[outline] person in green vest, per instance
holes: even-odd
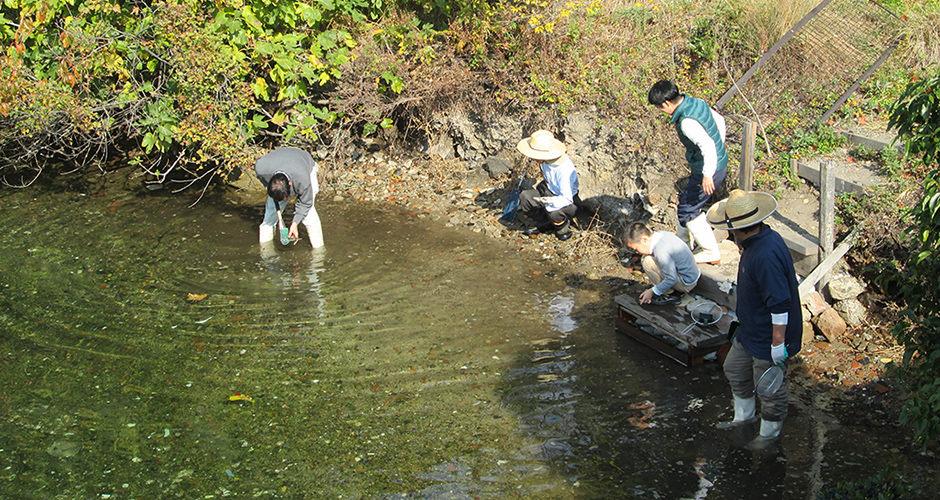
[[[707,221],[704,209],[712,195],[723,182],[727,172],[728,155],[724,143],[726,130],[724,118],[709,106],[705,101],[680,93],[675,83],[667,80],[661,80],[652,86],[648,94],[648,102],[664,113],[670,116],[680,140],[686,149],[686,159],[691,170],[686,189],[679,195],[677,236],[693,248],[697,263],[719,264],[721,256],[718,244],[711,227]]]

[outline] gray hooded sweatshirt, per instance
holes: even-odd
[[[283,172],[288,178],[291,184],[291,195],[297,195],[297,201],[292,222],[300,224],[313,206],[314,198],[318,191],[318,185],[311,184],[311,171],[318,168],[317,164],[309,153],[300,149],[291,147],[284,147],[273,150],[260,158],[255,162],[255,172],[265,189],[274,175],[279,172]]]

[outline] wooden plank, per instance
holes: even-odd
[[[618,316],[616,324],[617,330],[627,335],[641,343],[648,346],[687,367],[692,366],[695,360],[690,355],[688,351],[680,349],[668,344],[660,338],[643,330],[632,319]]]
[[[743,190],[750,191],[753,184],[753,173],[755,161],[755,147],[757,132],[757,123],[752,121],[746,121],[743,125],[742,148],[740,163],[739,180],[738,187]]]
[[[832,253],[834,245],[835,221],[835,172],[830,161],[824,160],[820,165],[820,177],[819,232],[818,236],[820,251],[820,261],[825,259],[825,257]],[[823,287],[828,280],[828,273],[824,273],[823,277],[819,280]]]
[[[852,231],[833,252],[824,259],[800,284],[798,288],[799,294],[801,298],[809,292],[814,290],[816,285],[823,276],[831,270],[834,266],[848,251],[854,244],[864,224],[864,222]]]
[[[704,363],[704,356],[714,352],[716,353],[726,346],[727,342],[705,348],[693,348],[679,343],[673,338],[659,332],[651,333],[652,327],[648,325],[640,325],[641,321],[624,308],[618,308],[618,316],[616,320],[616,327],[617,331],[627,335],[641,343],[656,350],[670,358],[687,367]]]
[[[715,325],[705,327],[696,325],[687,332],[683,331],[693,322],[688,313],[673,306],[662,306],[640,305],[632,295],[624,294],[614,298],[621,310],[624,310],[637,319],[641,319],[655,330],[673,338],[679,343],[685,345],[689,349],[699,349],[719,346],[725,342],[725,334]]]

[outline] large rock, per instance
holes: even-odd
[[[829,296],[835,301],[851,299],[855,298],[865,290],[864,285],[855,278],[851,276],[845,276],[831,280],[828,284]]]
[[[828,308],[829,308],[829,304],[825,300],[820,293],[813,291],[804,295],[801,299],[801,304],[810,312],[810,317],[806,317],[803,319],[808,319],[816,316]]]
[[[867,314],[867,311],[863,304],[855,298],[845,300],[841,300],[832,307],[837,310],[846,323],[851,326],[857,326],[862,324]]]
[[[491,178],[496,179],[511,172],[511,165],[510,161],[502,157],[496,156],[489,156],[484,165],[484,169],[488,172]]]
[[[847,328],[847,324],[836,310],[832,308],[829,308],[813,318],[812,322],[816,332],[824,336],[830,342],[835,342],[840,341]]]
[[[429,145],[426,152],[431,156],[438,157],[441,159],[449,159],[455,156],[454,152],[455,152],[454,144],[452,138],[446,134],[441,134],[434,143]]]
[[[815,331],[813,326],[810,321],[803,321],[802,344],[803,345],[811,344],[815,339]]]

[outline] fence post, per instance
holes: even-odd
[[[753,173],[755,161],[755,153],[757,129],[757,123],[753,121],[747,121],[743,123],[742,142],[742,149],[740,162],[739,181],[739,188],[745,191],[751,191],[753,182]]]
[[[835,194],[835,173],[830,161],[822,161],[820,165],[820,184],[819,241],[820,253],[817,263],[822,262],[826,257],[832,253],[834,245]],[[820,282],[819,290],[825,286],[829,279],[829,273],[827,273]]]

